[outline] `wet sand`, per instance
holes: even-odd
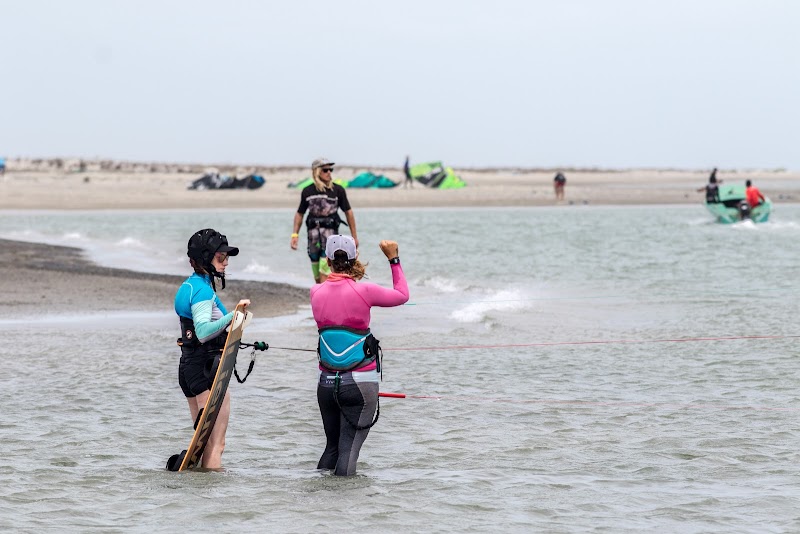
[[[175,292],[185,277],[153,274],[102,267],[87,260],[80,249],[0,239],[0,269],[3,273],[2,291],[0,291],[0,316],[7,318],[39,314],[66,313],[86,314],[116,311],[172,311]],[[231,306],[244,297],[252,300],[251,310],[258,317],[270,317],[294,313],[299,306],[308,304],[308,290],[284,284],[241,280],[229,280],[226,289],[218,294],[225,304]]]

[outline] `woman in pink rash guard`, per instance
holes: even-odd
[[[356,473],[356,465],[360,450],[372,426],[377,420],[380,363],[377,342],[369,331],[371,306],[390,307],[404,304],[409,299],[408,286],[398,257],[398,244],[393,241],[381,241],[379,246],[389,261],[393,280],[393,289],[385,288],[372,283],[356,283],[364,276],[365,266],[358,261],[356,245],[352,237],[341,235],[333,235],[327,239],[326,254],[332,272],[326,281],[311,288],[311,306],[320,334],[319,348],[320,368],[317,396],[327,441],[325,450],[318,463],[318,469],[333,469],[335,475],[352,475]]]

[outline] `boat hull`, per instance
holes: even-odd
[[[745,187],[740,185],[727,185],[719,187],[720,202],[705,202],[705,207],[715,218],[719,222],[725,224],[730,224],[742,221],[742,214],[739,208],[739,203],[745,200]],[[767,222],[771,213],[772,204],[768,197],[763,202],[749,210],[749,215],[745,217],[756,223]]]

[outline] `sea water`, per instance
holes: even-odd
[[[258,355],[255,370],[245,384],[231,384],[233,406],[222,472],[165,472],[166,458],[186,447],[193,429],[177,380],[177,322],[166,294],[163,310],[122,311],[112,314],[12,316],[0,320],[3,406],[0,412],[0,529],[35,532],[53,530],[118,532],[227,531],[256,532],[389,531],[618,532],[784,532],[800,530],[800,342],[797,318],[800,205],[777,205],[771,223],[718,225],[698,206],[597,207],[578,206],[526,209],[357,209],[361,258],[372,282],[390,286],[391,274],[377,242],[397,239],[412,298],[404,307],[374,310],[372,328],[385,350],[382,391],[406,393],[407,399],[382,399],[380,419],[362,449],[357,477],[337,478],[314,469],[325,442],[315,397],[315,353],[299,350],[315,348],[315,328],[308,306],[287,317],[254,320],[244,337],[278,346]],[[0,237],[77,246],[98,264],[150,272],[188,274],[185,247],[191,233],[206,226],[219,229],[242,253],[230,261],[228,278],[278,281],[311,287],[306,252],[289,250],[292,210],[188,211],[0,212]]]

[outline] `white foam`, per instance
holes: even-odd
[[[736,229],[754,230],[756,229],[756,225],[752,220],[749,219],[737,222],[736,222],[731,226]]]
[[[269,266],[261,264],[254,260],[250,260],[252,261],[241,271],[244,273],[250,274],[265,275],[270,274],[272,270]]]
[[[144,250],[147,248],[144,243],[140,240],[132,237],[126,237],[116,242],[116,246],[125,247],[132,247]]]
[[[477,301],[460,308],[455,309],[450,315],[450,319],[464,323],[471,323],[480,322],[484,320],[489,312],[496,311],[514,311],[523,309],[531,304],[524,300],[520,294],[514,290],[500,290]]]
[[[463,291],[465,288],[461,286],[454,280],[447,278],[439,276],[421,280],[417,282],[418,286],[430,288],[445,293],[455,293]]]

